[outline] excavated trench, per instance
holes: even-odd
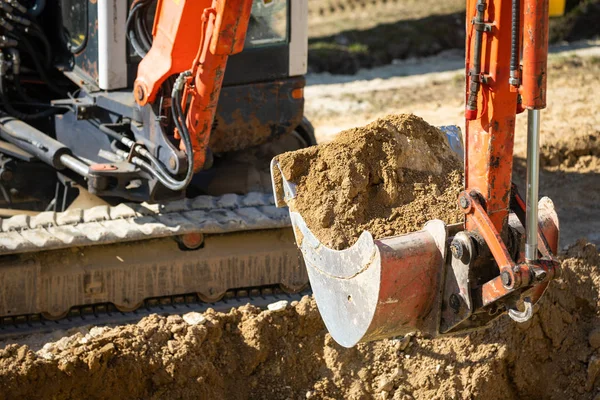
[[[92,328],[44,345],[44,338],[28,338],[29,345],[11,344],[0,350],[0,399],[375,399],[596,399],[600,388],[595,379],[600,371],[600,303],[598,293],[600,289],[600,255],[594,246],[580,242],[569,249],[563,259],[563,277],[551,284],[533,319],[525,325],[519,325],[504,317],[489,329],[468,335],[431,340],[417,334],[345,349],[334,343],[323,326],[314,301],[308,297],[275,311],[265,311],[249,306],[233,309],[228,314],[208,312],[203,315],[149,316],[137,324],[110,328]]]
[[[133,325],[79,328],[74,331],[25,337],[0,344],[0,399],[393,399],[600,399],[600,384],[596,379],[600,371],[600,254],[594,245],[581,241],[567,249],[561,257],[563,270],[562,277],[551,283],[532,320],[520,325],[503,316],[488,329],[466,335],[430,340],[417,333],[346,349],[336,344],[327,333],[314,302],[310,297],[288,304],[277,304],[265,311],[249,305],[223,313],[209,311],[203,314],[192,313],[181,316],[150,316]],[[435,215],[451,222],[457,215],[450,198],[460,186],[457,161],[439,139],[441,133],[414,116],[395,116],[343,135],[322,151],[308,150],[286,171],[301,182],[304,177],[330,169],[334,172],[319,187],[341,190],[360,187],[353,201],[362,207],[362,211],[339,220],[347,224],[358,224],[369,229],[374,227],[373,219],[388,225],[396,219],[403,221],[402,212],[378,214],[382,207],[396,209],[418,202],[423,207],[416,212],[428,219],[427,199],[442,212]],[[544,165],[597,165],[598,154],[595,150],[583,151],[576,142],[561,142],[544,148]],[[345,140],[349,155],[359,157],[356,168],[364,168],[370,178],[358,185],[344,185],[343,181],[356,171],[344,167],[340,144]],[[331,240],[333,232],[348,232],[342,241],[329,242],[343,248],[355,238],[356,231],[347,231],[347,226],[331,224],[324,227],[319,216],[313,221],[322,231],[322,240]],[[336,212],[349,205],[315,186],[313,195]],[[417,149],[433,161],[441,161],[442,168],[434,168],[428,163],[417,169],[408,148]],[[418,188],[427,195],[400,193],[389,188],[399,183]],[[420,226],[421,220],[391,227],[391,234]],[[405,143],[401,153],[389,143]],[[412,140],[411,131],[416,133],[427,140]],[[318,161],[302,166],[302,160]],[[387,235],[389,231],[382,229],[378,234]],[[384,160],[384,167],[373,160]],[[408,173],[416,168],[420,174]]]

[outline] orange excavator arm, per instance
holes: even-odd
[[[342,250],[329,249],[313,234],[301,215],[292,209],[299,185],[286,180],[276,157],[272,165],[273,183],[278,205],[289,204],[298,245],[303,253],[315,297],[324,321],[334,339],[344,346],[420,331],[432,335],[454,334],[484,327],[505,312],[515,321],[523,322],[532,317],[532,305],[538,301],[548,284],[559,272],[559,264],[554,257],[558,244],[558,219],[550,199],[538,199],[540,112],[545,106],[548,45],[548,0],[467,0],[466,81],[465,189],[458,198],[458,204],[465,216],[465,223],[447,226],[440,220],[430,221],[421,231],[374,240],[370,232],[364,232],[352,247]],[[528,110],[527,196],[523,201],[512,184],[513,152],[516,115]]]
[[[137,78],[134,85],[134,95],[137,103],[141,106],[153,103],[163,83],[173,74],[180,74],[173,91],[172,100],[176,116],[177,136],[182,138],[181,150],[193,151],[193,172],[199,172],[205,164],[207,148],[214,119],[228,59],[230,55],[240,53],[243,49],[252,8],[252,0],[158,0],[153,35],[154,39],[151,49],[139,64]]]

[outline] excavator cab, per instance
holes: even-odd
[[[55,122],[56,137],[77,155],[103,165],[109,161],[99,156],[100,150],[105,155],[110,152],[114,136],[106,135],[106,129],[130,132],[130,139],[144,144],[170,175],[180,175],[185,172],[187,161],[170,115],[169,104],[176,74],[191,66],[201,36],[202,10],[211,6],[211,1],[181,3],[184,14],[165,15],[164,19],[156,18],[162,10],[174,10],[175,4],[154,0],[93,2],[82,0],[60,0],[58,19],[62,29],[48,29],[61,34],[55,38],[66,77],[80,87],[77,99],[54,100],[57,104],[75,111],[62,114]],[[248,0],[242,3],[250,13],[245,16],[231,2],[227,3],[229,19],[248,20],[238,31],[246,37],[242,45],[221,62],[226,74],[215,85],[218,101],[217,109],[202,118],[213,120],[205,135],[209,142],[202,146],[193,140],[196,149],[195,176],[186,188],[190,195],[236,193],[268,189],[268,172],[260,184],[248,184],[249,178],[230,173],[233,153],[275,141],[284,137],[285,145],[295,147],[314,144],[313,127],[303,118],[304,102],[303,91],[307,57],[306,2]],[[133,173],[127,168],[113,170],[92,171],[93,179],[78,183],[100,197],[114,196],[136,201],[163,201],[183,197],[182,189],[165,184],[152,173]],[[155,36],[165,31],[159,21],[182,18],[176,43],[170,45],[189,49],[190,56],[181,56],[181,49],[171,54],[150,51]],[[137,90],[136,81],[157,78],[151,110],[146,107],[148,102],[137,104],[132,91]],[[147,125],[153,117],[162,121],[150,130],[126,126],[109,126],[121,122],[123,118]],[[159,78],[148,76],[166,63],[170,63]],[[81,134],[93,140],[93,145],[80,142]],[[245,165],[256,174],[264,174],[254,165]],[[57,13],[56,9],[46,7],[45,14]],[[103,133],[97,126],[109,124]],[[142,184],[130,185],[131,180],[137,180]],[[261,168],[268,171],[268,160]]]

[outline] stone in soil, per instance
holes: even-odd
[[[401,339],[385,340],[348,349],[338,346],[327,333],[312,299],[308,296],[276,313],[249,306],[233,309],[228,313],[205,312],[205,325],[189,325],[180,317],[148,316],[137,324],[78,333],[35,351],[25,345],[10,344],[0,350],[0,399],[222,399],[342,399],[536,399],[594,399],[599,390],[600,354],[593,339],[600,326],[600,255],[595,246],[580,242],[568,250],[562,261],[562,277],[551,283],[532,320],[520,325],[503,316],[487,330],[447,338],[427,339],[417,333],[406,340],[411,346],[399,346]]]

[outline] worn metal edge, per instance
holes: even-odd
[[[99,206],[88,209],[76,209],[59,213],[51,212],[43,212],[35,216],[20,215],[0,220],[0,255],[52,250],[71,247],[88,246],[165,237],[190,233],[219,234],[252,230],[286,228],[292,226],[286,209],[278,209],[271,194],[254,192],[244,195],[227,194],[219,197],[203,196],[162,204],[145,204],[124,203],[114,207],[106,206]]]

